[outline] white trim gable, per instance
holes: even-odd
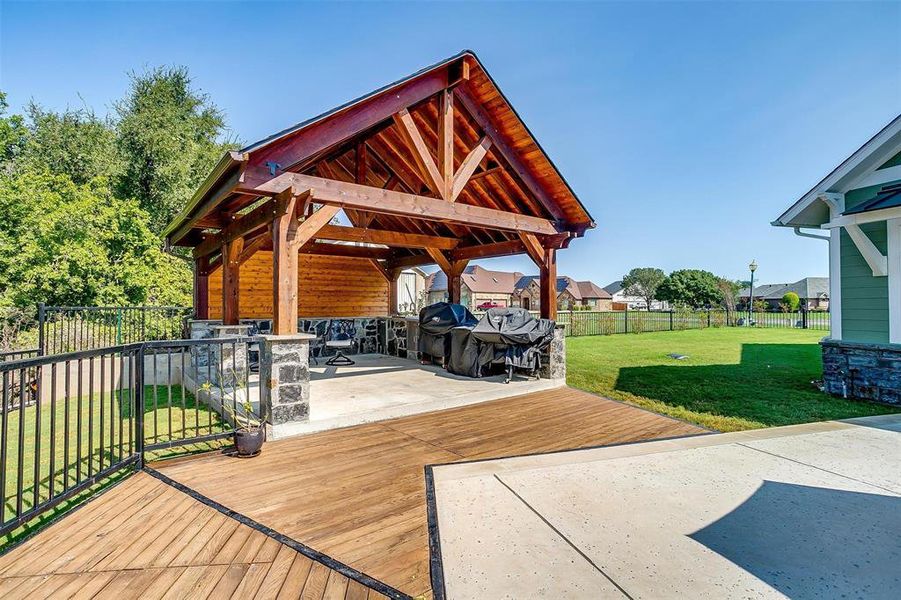
[[[797,201],[772,224],[778,226],[802,226],[810,224],[793,222],[803,211],[822,199],[824,192],[843,193],[858,187],[865,187],[861,182],[878,181],[888,173],[876,175],[880,166],[901,151],[901,114],[891,122]],[[897,167],[891,167],[882,171],[894,171]],[[868,185],[876,185],[879,183],[869,183]]]

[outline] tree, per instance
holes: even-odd
[[[194,89],[187,69],[183,67],[159,67],[142,74],[131,74],[131,85],[128,95],[115,106],[118,116],[118,145],[123,163],[123,169],[118,185],[120,196],[137,198],[140,205],[150,216],[152,230],[159,233],[186,204],[191,196],[225,151],[234,147],[232,143],[219,141],[226,129],[223,115],[207,96]]]
[[[657,289],[657,299],[669,301],[675,305],[693,308],[703,308],[716,303],[720,300],[721,296],[717,283],[717,278],[714,274],[707,271],[694,269],[685,269],[672,272]]]
[[[741,282],[735,281],[720,277],[717,280],[717,288],[720,294],[720,299],[726,312],[727,323],[732,325],[738,299],[738,294],[742,286]]]
[[[97,177],[103,177],[109,181],[119,173],[119,167],[115,143],[116,135],[111,122],[99,119],[90,109],[69,110],[59,113],[46,110],[32,102],[28,108],[30,134],[25,144],[20,166],[38,172],[48,172],[53,175],[66,175],[77,185],[85,184]]]
[[[26,172],[16,176],[0,176],[0,306],[30,307],[39,302],[62,305],[134,305],[147,303],[184,304],[190,301],[191,272],[184,262],[161,251],[159,237],[148,228],[149,217],[135,201],[119,199],[112,194],[108,182],[100,177],[82,185],[75,184],[68,176]]]
[[[623,277],[622,283],[624,290],[627,295],[640,297],[645,300],[647,309],[650,310],[653,302],[656,298],[658,288],[666,278],[665,274],[661,269],[646,267],[644,268],[633,268],[628,274]]]
[[[23,151],[29,133],[23,115],[15,115],[5,116],[8,106],[5,93],[0,90],[0,167],[4,171],[11,171],[12,164]]]
[[[788,312],[794,312],[798,310],[800,306],[800,299],[797,293],[793,292],[788,292],[782,296],[782,303],[788,307]]]

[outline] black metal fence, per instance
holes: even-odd
[[[231,436],[237,424],[253,418],[244,406],[253,399],[246,359],[248,338],[216,338],[204,340],[176,340],[116,345],[105,348],[0,362],[0,535],[4,535],[121,470],[143,465],[144,453],[204,443]]]
[[[827,331],[831,330],[830,319],[830,313],[823,311],[813,311],[801,310],[790,312],[754,312],[750,314],[750,322],[753,326],[769,328],[797,328]],[[746,312],[740,313],[743,323],[749,320],[748,312]]]
[[[186,337],[186,321],[194,314],[191,307],[132,306],[110,307],[47,306],[40,304],[38,308],[38,352],[43,355],[67,353],[151,340],[168,340]]]
[[[557,322],[566,326],[565,335],[569,337],[699,329],[746,325],[749,323],[747,313],[736,312],[728,313],[724,310],[711,309],[698,311],[684,310],[650,311],[558,311]],[[754,312],[750,322],[752,326],[763,327],[801,328],[830,331],[829,312],[798,311],[793,313],[772,313]],[[537,317],[538,311],[530,311]]]

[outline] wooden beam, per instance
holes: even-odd
[[[245,237],[244,247],[239,260],[240,265],[244,263],[248,260],[257,252],[272,242],[268,231],[253,238],[248,241]]]
[[[528,190],[557,221],[565,221],[562,210],[547,194],[528,168],[522,162],[517,152],[506,143],[502,135],[489,116],[473,98],[469,89],[469,84],[463,84],[455,89],[455,96],[460,102],[486,135],[490,137],[496,150],[495,155],[499,155],[509,166]]]
[[[545,257],[543,262],[540,267],[539,283],[540,293],[540,314],[541,318],[556,320],[557,316],[557,279],[556,256],[556,249],[550,248],[545,250]]]
[[[462,297],[462,275],[465,269],[468,264],[468,260],[460,260],[451,262],[449,271],[445,271],[448,279],[448,290],[450,302],[460,304]]]
[[[326,225],[318,232],[316,239],[379,244],[395,247],[423,248],[431,247],[443,250],[451,250],[459,244],[459,240],[454,238],[371,229],[342,226]]]
[[[355,182],[359,184],[365,184],[366,180],[368,167],[367,162],[367,147],[365,142],[359,141],[355,148]]]
[[[445,89],[439,95],[438,118],[438,167],[442,178],[441,197],[447,200],[451,200],[451,193],[454,183],[454,122],[453,89]]]
[[[390,284],[391,280],[391,275],[389,271],[383,264],[376,259],[370,258],[369,261]]]
[[[541,267],[545,261],[546,253],[545,249],[541,244],[537,237],[532,234],[521,232],[519,232],[520,241],[522,241],[526,251],[529,256],[537,266]]]
[[[309,242],[300,248],[299,252],[305,254],[309,254],[329,256],[338,256],[352,258],[377,259],[386,260],[393,258],[393,254],[390,249],[355,245]],[[425,264],[430,261],[426,260]]]
[[[322,227],[328,224],[331,220],[339,211],[341,207],[330,205],[326,205],[321,207],[301,222],[297,228],[297,234],[293,242],[295,249],[298,249],[305,244],[313,240]]]
[[[193,301],[195,314],[193,318],[204,320],[209,319],[209,260],[207,256],[194,260],[194,272]]]
[[[472,259],[476,259],[521,254],[526,251],[523,243],[519,240],[512,240],[499,243],[459,247],[449,253],[453,260]]]
[[[235,188],[240,182],[242,173],[242,169],[238,168],[231,176],[226,179],[218,186],[207,193],[207,200],[200,206],[194,210],[192,215],[176,230],[167,237],[171,245],[175,245],[193,229],[199,220],[205,217],[213,210],[224,200],[233,193]]]
[[[560,233],[553,222],[541,218],[482,207],[444,201],[427,197],[294,173],[284,173],[249,191],[262,195],[273,195],[293,186],[298,190],[311,190],[312,198],[317,202],[348,208],[366,210],[379,213],[394,214],[421,219],[453,223],[476,227],[533,233],[543,235],[553,235]]]
[[[243,238],[236,238],[226,242],[222,247],[223,266],[222,311],[222,317],[223,325],[237,325],[239,321],[240,269],[240,256],[243,249]]]
[[[388,309],[388,315],[391,316],[398,314],[398,300],[399,290],[398,286],[399,282],[399,278],[403,270],[402,267],[388,270],[389,293],[388,300],[389,304]]]
[[[485,136],[479,142],[469,153],[460,166],[453,178],[449,200],[455,201],[462,191],[476,169],[483,159],[491,145],[491,139]]]
[[[400,269],[412,267],[416,267],[424,265],[433,264],[434,260],[426,254],[416,254],[414,255],[404,256],[400,257],[394,256],[389,257],[386,261],[386,268],[391,269]]]
[[[297,333],[298,327],[298,248],[294,241],[297,236],[297,197],[290,188],[281,194],[280,198],[286,207],[286,211],[272,222],[273,264],[273,323],[272,332],[276,335],[287,335]]]
[[[440,250],[433,248],[426,248],[426,252],[432,259],[444,272],[449,274],[451,270],[451,261]]]
[[[415,164],[423,179],[433,192],[444,198],[446,191],[443,177],[409,111],[405,108],[393,116],[398,131],[407,147],[410,151],[414,160]]]
[[[211,235],[195,248],[193,253],[195,257],[206,256],[214,252],[227,242],[239,237],[242,237],[255,230],[268,225],[274,220],[284,214],[286,209],[285,198],[269,200],[252,210],[244,216],[239,217],[218,233]]]

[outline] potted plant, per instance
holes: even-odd
[[[241,419],[239,415],[235,414],[235,422],[234,443],[239,457],[250,457],[255,456],[260,453],[266,435],[265,424],[252,417],[252,404],[248,398],[241,405],[244,412],[244,424],[240,425]]]

